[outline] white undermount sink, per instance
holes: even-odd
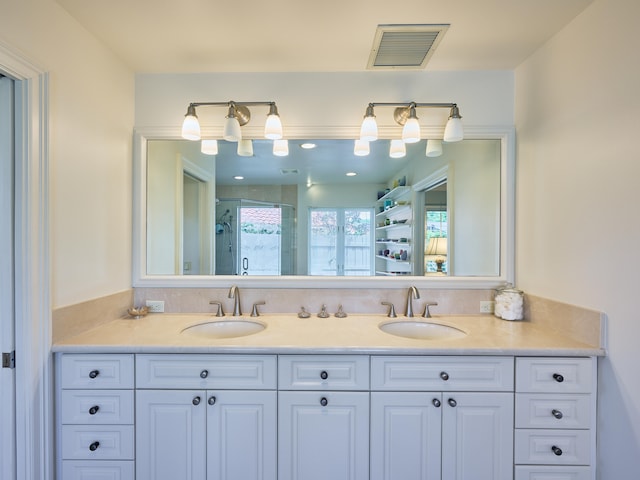
[[[425,321],[415,320],[397,320],[383,323],[379,325],[380,330],[389,334],[406,338],[434,340],[460,338],[466,336],[466,332],[454,327]]]
[[[181,333],[205,338],[218,339],[239,337],[251,335],[259,332],[265,329],[266,325],[257,321],[242,319],[234,320],[218,320],[197,324],[183,329]]]

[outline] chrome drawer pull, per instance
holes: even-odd
[[[447,381],[449,379],[449,375],[448,373],[443,371],[443,372],[440,373],[440,377],[443,381]]]
[[[551,447],[551,449],[556,456],[561,456],[563,452],[562,451],[560,448],[554,445],[554,446]]]
[[[207,378],[209,373],[208,370],[205,369],[200,372],[200,377],[203,379]]]
[[[564,381],[564,377],[560,374],[555,373],[554,372],[553,377],[558,383],[562,383]]]
[[[97,441],[94,442],[89,445],[89,450],[92,451],[92,452],[97,450],[100,445],[101,444]]]
[[[91,407],[88,412],[91,415],[95,415],[99,410],[99,406],[96,405]]]
[[[89,377],[92,379],[95,379],[100,374],[99,370],[93,370],[89,373]]]
[[[322,397],[320,401],[321,406],[327,406],[328,404],[328,399],[326,397]]]
[[[321,379],[326,380],[328,377],[329,376],[327,371],[322,371],[320,374]]]
[[[551,412],[553,416],[557,419],[562,419],[563,417],[563,413],[560,411],[556,409],[553,409]]]

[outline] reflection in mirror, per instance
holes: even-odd
[[[146,142],[146,214],[146,275],[304,275],[357,276],[361,275],[396,276],[449,276],[494,277],[500,275],[503,160],[502,139],[494,138],[444,143],[442,156],[426,157],[426,141],[408,145],[406,158],[390,159],[388,140],[372,142],[369,157],[354,156],[352,140],[289,140],[289,157],[274,157],[271,141],[253,140],[253,157],[238,156],[236,143],[219,142],[219,153],[214,156],[201,154],[198,141],[151,139]],[[434,238],[447,239],[447,249],[429,250]],[[304,143],[313,143],[315,148],[301,148]],[[322,217],[323,225],[316,224],[311,220]]]

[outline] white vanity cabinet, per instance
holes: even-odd
[[[136,466],[137,478],[160,480],[166,479],[197,480],[276,480],[277,441],[276,424],[276,357],[269,355],[168,355],[136,355]]]
[[[278,480],[369,480],[369,356],[329,355],[285,355],[279,357],[278,430],[279,455],[278,460]]]
[[[373,356],[371,360],[371,480],[473,480],[481,478],[496,480],[508,480],[513,478],[513,389],[514,357],[457,357]]]
[[[595,478],[593,463],[595,456],[595,429],[597,362],[595,358],[519,357],[516,362],[515,463],[516,480],[591,480]]]
[[[88,354],[58,354],[56,365],[57,388],[56,393],[56,412],[58,428],[56,432],[58,455],[57,478],[67,480],[88,480],[108,478],[114,480],[134,480],[134,356],[129,354],[96,355]]]

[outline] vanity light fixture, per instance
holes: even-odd
[[[396,123],[403,126],[402,139],[403,143],[415,143],[421,140],[420,126],[416,111],[417,108],[450,108],[449,118],[445,127],[443,140],[446,142],[456,142],[464,139],[463,127],[458,106],[454,103],[422,103],[414,102],[400,103],[372,102],[368,104],[360,130],[360,140],[375,141],[378,137],[378,128],[374,111],[374,107],[396,107],[394,111],[393,117]]]
[[[271,101],[257,102],[240,102],[230,101],[226,102],[194,102],[189,104],[183,123],[182,130],[182,137],[189,140],[197,141],[201,139],[199,121],[196,112],[196,108],[206,106],[228,107],[223,133],[223,138],[228,141],[235,142],[242,140],[242,134],[241,127],[248,123],[252,117],[248,106],[268,106],[269,110],[266,120],[264,134],[265,138],[274,140],[282,138],[282,125],[275,102]]]

